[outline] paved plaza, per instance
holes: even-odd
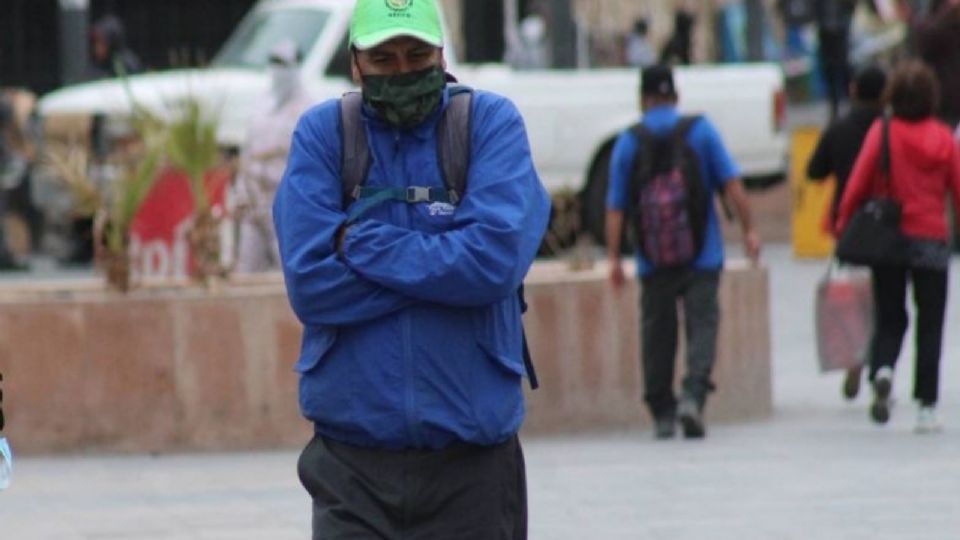
[[[840,399],[840,374],[820,375],[816,369],[812,316],[813,290],[825,263],[796,261],[787,246],[771,246],[763,256],[770,272],[775,414],[768,420],[749,424],[711,425],[706,441],[654,441],[646,431],[525,439],[529,484],[531,540],[617,539],[694,540],[952,540],[960,538],[960,336],[960,284],[954,271],[945,335],[940,411],[946,430],[941,434],[921,436],[912,433],[915,409],[910,399],[913,353],[906,347],[895,383],[896,405],[890,425],[880,428],[868,422],[866,393],[851,404]],[[228,539],[288,540],[309,538],[309,501],[295,479],[296,450],[278,452],[145,456],[108,456],[34,457],[17,460],[13,486],[0,494],[0,540]]]

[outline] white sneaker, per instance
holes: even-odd
[[[935,408],[932,406],[921,406],[918,413],[916,426],[914,431],[919,434],[923,434],[936,433],[942,431],[942,426],[939,422],[936,415]]]

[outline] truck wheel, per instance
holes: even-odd
[[[606,246],[605,231],[606,197],[609,178],[609,164],[614,143],[610,142],[603,147],[591,166],[586,187],[580,192],[582,229],[593,238],[598,245]],[[632,251],[627,233],[625,230],[622,236],[621,253],[628,253]]]
[[[605,203],[609,174],[609,162],[612,151],[612,145],[606,145],[601,150],[591,166],[587,179],[587,183],[579,194],[581,203],[581,218],[582,230],[591,236],[598,245],[605,245]]]

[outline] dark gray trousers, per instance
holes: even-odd
[[[710,378],[715,359],[719,314],[718,294],[720,271],[684,269],[657,272],[641,279],[640,307],[642,319],[641,346],[644,381],[644,398],[655,418],[675,415],[677,400],[673,390],[676,353],[678,342],[678,304],[683,306],[686,340],[687,372],[682,384],[684,394],[691,396],[702,406],[714,386]]]
[[[525,540],[527,536],[527,514],[525,468],[519,439],[515,436],[496,446],[481,446],[459,443],[442,450],[384,450],[353,447],[316,435],[303,451],[298,462],[298,472],[301,482],[313,499],[313,540],[352,539]]]

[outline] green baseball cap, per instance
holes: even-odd
[[[359,50],[366,50],[381,44],[391,39],[402,36],[409,36],[437,47],[443,47],[443,34],[438,10],[434,0],[357,0],[354,9],[350,25],[350,43]]]

